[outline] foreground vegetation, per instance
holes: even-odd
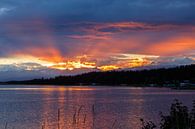
[[[163,115],[163,113],[160,113],[160,115],[161,119],[159,124],[157,126],[154,122],[150,121],[146,121],[142,119],[140,119],[140,123],[142,127],[139,129],[195,129],[195,101],[193,102],[193,106],[190,112],[189,108],[185,106],[180,102],[178,100],[174,100],[173,104],[171,106],[170,111],[168,115]],[[54,121],[51,123],[43,122],[41,127],[39,128],[42,129],[67,129],[65,128],[72,129],[100,129],[96,127],[100,125],[103,123],[98,123],[96,122],[97,118],[97,115],[95,105],[92,105],[91,109],[88,109],[91,111],[89,111],[91,115],[90,120],[85,111],[87,110],[84,106],[76,107],[74,111],[70,123],[72,123],[68,126],[65,121],[62,117],[64,115],[60,108],[59,110],[58,108],[56,121]],[[117,120],[113,120],[113,124],[112,122],[109,127],[101,127],[101,129],[125,129],[118,126],[121,124]],[[3,129],[9,129],[10,127],[9,123],[6,122]],[[18,127],[11,126],[12,129],[16,129]]]
[[[162,115],[164,114],[160,113],[161,120],[159,126],[155,125],[152,121],[144,121],[142,118],[141,121],[143,127],[140,129],[157,129],[155,128],[162,129],[195,129],[195,100],[193,103],[193,107],[190,113],[188,107],[184,106],[182,103],[177,100],[176,99],[172,105],[171,104],[171,109],[169,114],[167,115]]]
[[[167,68],[147,70],[131,71],[118,71],[98,72],[92,72],[74,76],[61,76],[53,78],[47,79],[38,79],[23,81],[11,81],[6,83],[9,84],[42,84],[61,85],[103,85],[120,86],[118,85],[127,86],[133,86],[131,85],[137,86],[135,85],[142,86],[176,86],[174,87],[180,86],[180,84],[187,81],[187,83],[192,84],[192,87],[195,87],[195,65],[189,65],[187,66],[182,66],[174,68]]]

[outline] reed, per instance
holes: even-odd
[[[60,109],[58,109],[58,113],[57,117],[59,117],[57,119],[58,129],[60,129],[60,115],[61,117],[60,113],[61,115]]]
[[[7,129],[8,125],[8,123],[6,121],[4,129]]]
[[[112,125],[111,129],[114,129],[115,125],[117,122],[117,121],[116,119]]]
[[[93,103],[92,108],[92,129],[96,128],[95,127],[96,114],[95,111],[95,105]]]
[[[195,129],[195,101],[193,101],[193,106],[191,112],[189,112],[189,109],[180,102],[178,100],[174,100],[173,104],[171,106],[169,115],[163,115],[161,112],[160,118],[161,116],[161,120],[159,125],[158,126],[156,125],[151,121],[146,121],[142,119],[140,119],[142,127],[139,129],[157,129],[155,128],[162,129]],[[56,119],[57,124],[57,126],[55,122],[51,129],[53,129],[53,126],[55,126],[55,129],[96,129],[96,123],[97,118],[96,108],[94,104],[88,109],[91,109],[91,121],[89,124],[90,125],[86,125],[87,118],[90,118],[90,117],[87,117],[87,111],[88,111],[84,105],[74,108],[74,111],[72,117],[72,127],[67,127],[60,125],[63,124],[64,124],[61,117],[62,117],[62,114],[61,109],[58,109],[57,112],[57,121]],[[121,123],[116,120],[118,119],[115,119],[109,128],[110,129],[124,129],[123,127],[119,126],[120,124]],[[50,129],[50,128],[51,125],[46,124],[45,120],[41,125],[41,129]],[[4,129],[8,129],[8,122],[6,122],[4,126]],[[101,129],[104,129],[104,127],[101,127]],[[12,129],[16,128],[14,127],[12,127]]]
[[[72,123],[73,127],[75,127],[77,122],[76,116],[77,112],[77,109],[75,109],[74,112],[72,119]]]
[[[79,124],[80,120],[80,114],[82,110],[84,107],[85,106],[81,105],[78,110],[77,117],[77,124]]]

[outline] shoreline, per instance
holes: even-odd
[[[167,88],[175,90],[195,90],[195,86],[188,86],[178,87],[162,86],[149,86],[149,84],[140,84],[124,85],[105,85],[107,84],[103,85],[104,84],[100,85],[94,85],[88,84],[84,85],[64,84],[27,84],[23,83],[19,84],[0,83],[0,86],[13,85],[18,85],[16,86],[20,85],[25,86],[23,85],[30,86],[37,86],[37,85],[45,87],[43,86],[54,86],[59,87],[57,86],[72,87],[105,87],[120,88],[124,87],[125,88],[132,88],[130,87],[135,88]]]

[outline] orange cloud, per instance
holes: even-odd
[[[140,58],[136,58],[136,59],[121,61],[116,62],[116,64],[110,65],[103,65],[96,68],[100,69],[102,71],[107,71],[119,69],[130,68],[134,68],[143,66],[150,65],[152,62],[149,60]]]
[[[26,56],[24,55],[31,56],[38,58],[38,59],[50,62],[60,62],[64,60],[63,56],[60,53],[60,51],[54,48],[50,47],[45,47],[44,49],[42,48],[26,48],[25,50],[21,51],[16,51],[14,55],[21,56]]]
[[[119,69],[119,67],[114,65],[104,65],[106,66],[101,66],[97,68],[100,69],[102,71],[107,71]]]
[[[161,42],[154,43],[145,47],[145,51],[146,53],[162,55],[167,56],[171,56],[175,55],[175,56],[179,54],[179,55],[184,54],[187,52],[189,52],[195,50],[195,39],[194,37],[184,36],[179,36],[177,37],[169,38],[169,39],[161,41]]]
[[[6,26],[10,29],[9,34],[14,37],[19,38],[22,42],[24,39],[25,43],[21,43],[21,48],[15,50],[10,54],[21,56],[27,55],[30,56],[35,57],[41,61],[48,62],[48,67],[63,70],[70,70],[84,68],[97,68],[101,70],[110,70],[122,68],[127,68],[138,67],[142,66],[149,65],[158,57],[149,57],[150,54],[154,55],[165,56],[171,56],[185,53],[191,51],[195,50],[195,37],[192,32],[195,32],[195,27],[191,25],[184,25],[158,24],[153,24],[134,22],[127,22],[105,23],[89,23],[89,26],[80,26],[76,28],[77,33],[70,33],[70,35],[62,34],[62,38],[71,39],[71,40],[60,39],[60,42],[58,39],[59,37],[54,34],[55,31],[47,24],[42,20],[38,20],[32,24],[31,29],[33,29],[33,39],[36,38],[36,41],[32,40],[32,38],[28,41],[29,35],[23,35],[26,29],[16,25]],[[123,53],[138,53],[137,55],[133,54],[122,57],[113,59],[113,54],[121,54]],[[174,32],[169,35],[165,35],[165,32]],[[108,63],[102,63],[105,59]],[[155,37],[155,34],[158,34],[158,37]],[[24,24],[25,28],[28,24]],[[37,60],[31,60],[37,62]]]
[[[96,68],[96,64],[93,62],[87,62],[73,61],[69,61],[65,62],[57,63],[49,67],[52,68],[62,70],[70,70],[84,68],[92,68],[90,69]]]

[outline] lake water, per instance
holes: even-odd
[[[174,99],[178,99],[188,106],[192,106],[192,100],[195,100],[195,91],[172,90],[167,88],[130,88],[124,87],[120,88],[106,87],[74,87],[52,86],[27,86],[23,85],[11,86],[2,86],[0,88],[0,128],[4,129],[6,125],[8,129],[29,129],[77,129],[125,129],[140,129],[140,118],[157,122],[159,121],[159,112],[168,113],[170,106]]]

